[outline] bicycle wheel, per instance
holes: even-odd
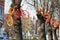
[[[13,24],[13,20],[12,16],[7,16],[6,21],[6,22],[8,26],[12,26]]]

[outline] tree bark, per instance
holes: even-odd
[[[16,40],[23,40],[22,31],[22,24],[21,17],[19,18],[15,18],[14,14],[15,12],[14,11],[13,15],[12,15],[15,23],[14,24],[15,32]],[[20,9],[21,5],[20,7],[22,0],[12,0],[12,2],[13,8],[16,4],[19,11]],[[15,15],[16,15],[17,14],[15,14]]]
[[[39,24],[38,22],[38,37],[39,39],[37,40],[46,40],[45,28],[45,22],[42,16],[43,15],[37,14]]]

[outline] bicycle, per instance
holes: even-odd
[[[16,13],[16,15],[18,18],[22,16],[23,19],[26,20],[29,18],[29,13],[27,10],[23,10],[22,7],[22,5],[20,10],[17,10],[16,6],[14,10],[13,8],[11,6],[10,8],[7,15],[6,20],[7,25],[9,26],[13,26],[14,22],[14,20],[12,16],[12,13],[13,9]],[[26,12],[28,15],[28,17],[23,18],[25,17],[23,15],[27,16],[26,15]]]
[[[8,26],[12,26],[14,22],[13,21],[12,14],[13,8],[11,6],[9,10],[6,18],[6,22]]]

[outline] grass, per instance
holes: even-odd
[[[35,38],[37,37],[33,37],[33,39],[23,39],[26,40],[39,40]],[[9,40],[15,40],[17,39],[12,39],[12,38]]]

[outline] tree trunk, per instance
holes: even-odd
[[[43,15],[37,14],[38,19],[38,23],[39,22],[37,26],[38,26],[38,37],[39,39],[37,40],[46,40],[45,28],[45,22],[42,16]]]
[[[18,18],[20,19],[16,19],[20,21],[20,23],[16,24],[15,23],[15,28],[16,32],[15,30],[16,40],[23,40],[22,31],[22,27],[21,18]]]
[[[15,33],[16,37],[16,40],[23,40],[22,32],[22,28],[21,17],[19,18],[15,18],[14,14],[13,12],[13,16],[12,14],[15,24],[14,22],[15,31],[16,35]],[[12,2],[13,8],[16,4],[19,11],[20,9],[21,5],[20,7],[22,0],[12,0]],[[16,15],[16,14],[15,13],[15,15]],[[17,14],[17,16],[18,16],[18,15]],[[16,23],[17,23],[17,24],[16,25]]]
[[[59,10],[60,12],[59,8],[60,9],[59,5],[60,7],[59,3],[60,4],[59,0],[51,0],[52,4],[51,2],[52,6],[51,7],[53,11],[52,12],[52,16],[59,24],[59,15],[60,17]],[[58,31],[57,33],[57,29],[53,29],[54,39],[57,40],[58,40],[59,34],[59,29],[58,27]]]

